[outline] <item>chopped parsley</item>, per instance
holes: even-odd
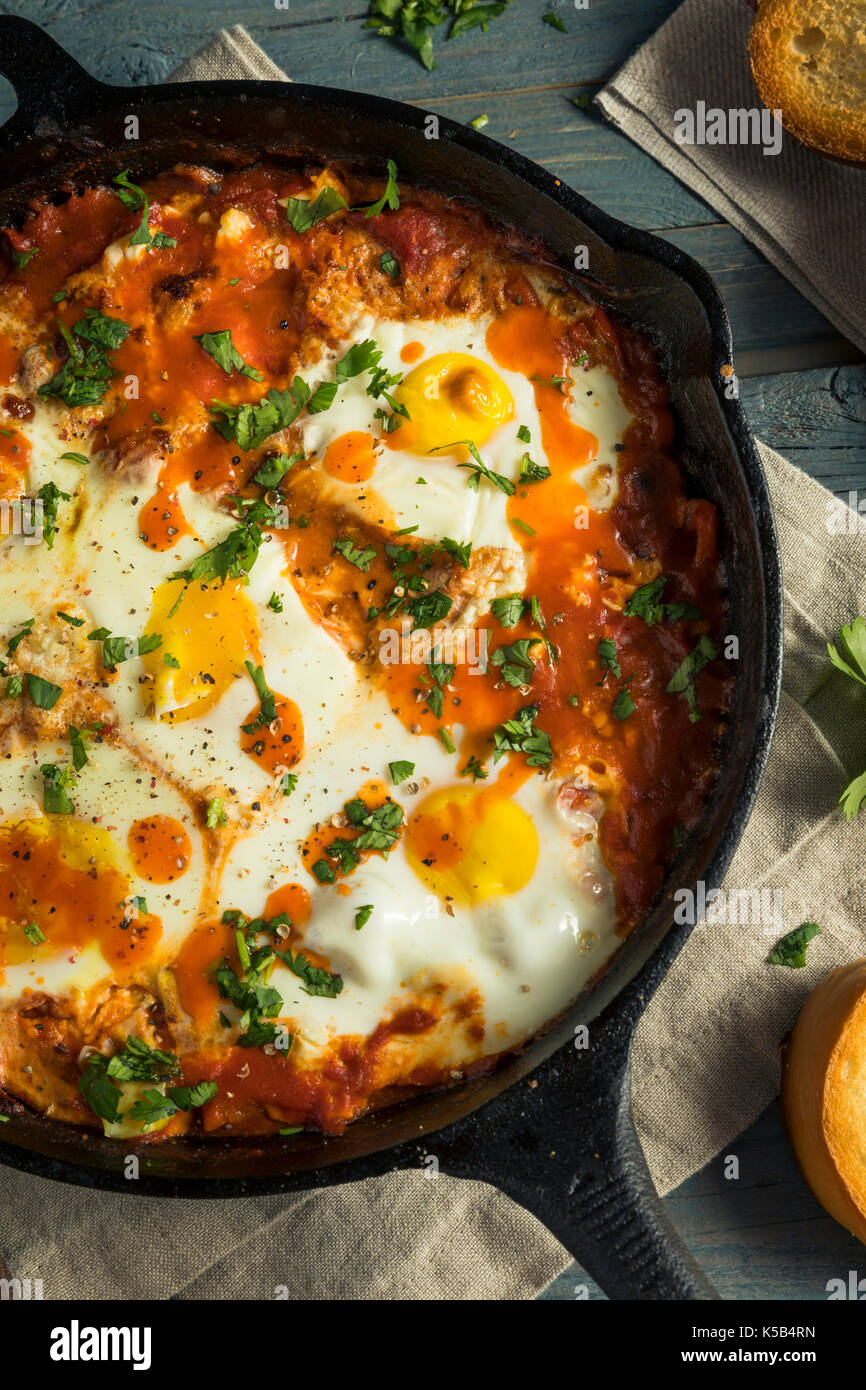
[[[464,569],[468,569],[472,548],[472,542],[459,543],[450,537],[443,537],[439,543],[439,547],[449,555],[460,563]]]
[[[121,1087],[124,1082],[164,1082],[181,1073],[180,1062],[174,1054],[153,1049],[137,1037],[131,1036],[126,1041],[123,1049],[110,1058],[98,1052],[91,1052],[77,1088],[93,1112],[106,1122],[115,1124],[127,1116],[140,1121],[145,1126],[184,1110],[200,1107],[217,1094],[217,1085],[213,1082],[200,1082],[193,1087],[183,1086],[168,1089],[166,1094],[156,1090],[149,1090],[125,1112],[119,1111],[123,1093]]]
[[[491,663],[500,669],[502,679],[513,688],[520,688],[532,682],[534,671],[534,661],[530,653],[535,639],[521,639],[512,644],[498,647],[491,655]]]
[[[695,681],[698,674],[712,660],[717,656],[717,649],[709,637],[702,635],[693,651],[684,658],[665,688],[666,693],[682,693],[688,705],[690,722],[699,722],[701,715],[697,708]]]
[[[459,776],[471,776],[474,781],[487,779],[488,775],[485,765],[476,757],[472,754],[464,768],[460,769]]]
[[[624,687],[619,690],[612,707],[612,713],[616,719],[623,721],[635,712],[636,707],[633,699],[628,689]]]
[[[351,564],[362,572],[368,572],[371,562],[376,558],[377,552],[372,546],[362,549],[355,546],[353,542],[347,538],[333,540],[333,550],[338,552]]]
[[[103,669],[112,669],[120,664],[158,649],[162,643],[161,634],[144,634],[137,638],[112,635],[108,629],[101,627],[88,634],[88,641],[101,641]]]
[[[288,456],[284,454],[274,455],[264,460],[253,477],[252,481],[267,489],[276,489],[285,475],[294,464],[304,459],[305,455],[303,450]]]
[[[67,360],[51,380],[39,388],[38,394],[43,397],[58,397],[70,408],[96,404],[102,400],[109,382],[116,374],[107,353],[120,348],[128,335],[131,327],[121,320],[105,316],[91,307],[85,311],[84,317],[75,324],[71,332],[62,324],[57,323],[69,353]]]
[[[276,961],[276,954],[270,942],[259,946],[257,939],[259,933],[277,925],[278,919],[256,919],[248,923],[241,913],[231,909],[223,914],[222,922],[235,925],[235,941],[242,973],[239,977],[224,959],[213,975],[221,997],[228,999],[240,1013],[238,1044],[244,1047],[256,1047],[274,1043],[279,1031],[277,1025],[264,1021],[278,1016],[283,1006],[283,999],[279,992],[267,983]],[[289,1034],[289,1048],[293,1039]]]
[[[399,263],[394,255],[390,250],[386,250],[381,254],[379,264],[383,273],[393,279],[399,278],[400,273],[400,267]]]
[[[337,870],[323,858],[312,864],[311,871],[320,884],[335,883],[338,871],[343,876],[351,873],[361,861],[361,853],[367,849],[387,854],[399,840],[404,814],[403,809],[398,803],[388,800],[378,807],[369,808],[360,797],[345,803],[343,810],[350,826],[362,832],[354,839],[338,838],[325,847],[325,855],[336,863]]]
[[[622,677],[622,672],[616,649],[615,642],[611,639],[601,639],[598,644],[598,655],[602,671],[606,677],[608,669],[618,681]]]
[[[235,441],[243,451],[256,449],[268,438],[292,425],[311,398],[310,388],[302,378],[296,376],[291,386],[285,390],[271,389],[257,406],[247,403],[239,405],[213,400],[209,407],[212,413],[223,416],[222,420],[213,422],[218,432],[228,441]]]
[[[397,181],[397,167],[393,160],[388,159],[386,163],[387,173],[386,185],[382,195],[379,199],[362,209],[368,219],[381,214],[386,206],[393,210],[399,209],[400,205],[399,191]]]
[[[82,731],[74,725],[69,724],[69,734],[73,759],[73,766],[76,773],[80,772],[88,761],[88,735],[99,731],[103,725],[94,726],[91,730]]]
[[[141,187],[130,182],[128,175],[128,170],[124,170],[112,180],[116,186],[115,191],[128,210],[133,212],[142,209],[142,221],[129,240],[129,246],[142,245],[159,249],[175,247],[178,243],[175,239],[161,232],[151,233],[149,226],[150,203],[148,198]]]
[[[839,647],[828,643],[827,649],[831,664],[848,677],[866,688],[866,620],[861,616],[857,616],[852,623],[841,627]],[[839,798],[847,821],[853,820],[866,802],[866,770],[847,784]]]
[[[675,621],[689,620],[696,621],[703,617],[701,610],[689,603],[679,603],[669,604],[662,602],[663,593],[668,580],[666,575],[659,575],[655,580],[637,589],[626,602],[623,608],[624,615],[641,618],[649,627],[664,620]]]
[[[450,596],[439,590],[423,593],[405,603],[405,611],[413,616],[413,631],[422,628],[428,628],[447,615],[451,608],[453,601]]]
[[[43,709],[48,710],[52,709],[62,694],[62,687],[32,673],[27,671],[24,677],[31,698],[34,704]]]
[[[57,528],[57,521],[59,502],[72,500],[70,495],[59,489],[53,481],[48,481],[37,491],[37,498],[42,506],[42,533],[48,549],[52,549]]]
[[[247,659],[244,664],[254,684],[260,700],[260,710],[254,721],[241,726],[243,731],[248,734],[253,734],[259,729],[270,725],[276,718],[276,709],[275,696],[268,687],[262,666],[255,666]]]
[[[35,621],[34,617],[23,621],[19,630],[7,643],[7,652],[11,657],[15,653],[23,640],[32,634],[32,629]]]
[[[445,22],[451,22],[447,38],[451,40],[480,25],[485,32],[491,20],[505,12],[510,0],[496,0],[492,3],[480,3],[476,0],[433,0],[370,0],[369,16],[364,27],[376,30],[380,36],[400,38],[417,53],[419,60],[428,71],[436,69],[433,44],[433,28]]]
[[[274,612],[279,614],[283,612],[283,603],[281,597],[275,592],[273,592],[268,600],[267,607]]]
[[[360,931],[370,918],[374,909],[374,904],[366,904],[358,908],[355,913],[354,922],[355,931]]]
[[[806,964],[806,954],[809,942],[820,932],[820,927],[815,922],[805,922],[781,938],[767,957],[768,963],[782,965],[792,968],[803,968]]]
[[[223,541],[198,556],[187,569],[171,573],[170,580],[183,579],[186,585],[198,581],[207,582],[218,578],[223,585],[228,578],[239,578],[248,574],[256,560],[263,540],[261,525],[274,525],[277,519],[276,512],[263,501],[257,501],[248,507],[244,498],[241,519]]]
[[[68,789],[76,787],[76,780],[73,770],[68,767],[61,767],[55,764],[44,764],[39,768],[43,779],[43,807],[45,814],[73,814],[75,809],[74,805],[68,794]]]
[[[344,982],[341,976],[312,965],[308,958],[299,952],[293,955],[290,948],[275,951],[276,956],[302,981],[304,992],[311,996],[334,998],[341,993],[344,987]]]
[[[297,233],[302,234],[337,211],[347,207],[346,202],[336,189],[330,186],[325,186],[314,199],[308,200],[291,197],[288,201],[286,209],[286,220]]]
[[[528,766],[541,767],[549,766],[552,760],[552,750],[549,735],[536,727],[534,722],[538,712],[537,706],[529,705],[518,711],[515,717],[498,726],[494,733],[494,765],[508,752],[521,752],[525,754]]]
[[[459,445],[464,445],[468,448],[473,461],[468,463],[462,463],[457,466],[470,472],[467,485],[475,491],[479,491],[480,479],[483,477],[507,496],[515,494],[515,485],[508,479],[492,470],[484,463],[474,442],[468,439],[463,439],[431,449],[428,453],[435,453],[447,449],[452,449]]]
[[[523,615],[524,603],[522,596],[515,594],[511,594],[493,600],[491,604],[491,612],[503,628],[511,629],[518,625]]]
[[[547,466],[538,464],[533,461],[528,453],[524,453],[520,462],[519,482],[529,483],[543,480],[551,476],[551,470]]]
[[[375,341],[371,339],[367,339],[353,345],[336,365],[335,380],[338,387],[350,379],[366,372],[376,370],[381,359],[381,351]]]
[[[398,785],[409,778],[415,772],[415,766],[414,762],[406,761],[395,761],[388,764],[390,774],[394,785]]]
[[[232,343],[231,330],[227,329],[194,336],[194,339],[228,376],[232,376],[233,371],[257,381],[263,380],[263,374],[257,369],[247,364]]]

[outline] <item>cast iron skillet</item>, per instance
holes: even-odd
[[[613,1298],[705,1299],[717,1296],[680,1242],[655,1192],[631,1118],[629,1054],[636,1023],[691,929],[673,924],[669,899],[675,885],[718,885],[745,826],[766,759],[778,704],[782,634],[782,588],[777,541],[766,483],[740,403],[723,392],[732,350],[729,322],[718,294],[703,269],[676,248],[606,215],[536,165],[464,126],[439,117],[438,139],[425,136],[425,112],[379,97],[298,84],[246,81],[121,88],[96,82],[33,23],[4,16],[0,20],[0,69],[16,87],[19,109],[0,133],[0,226],[21,215],[28,197],[109,179],[127,165],[137,181],[184,159],[224,166],[224,147],[350,160],[382,173],[386,156],[395,158],[402,177],[477,204],[494,218],[544,238],[561,267],[571,267],[576,245],[588,246],[591,271],[581,282],[583,290],[654,341],[669,386],[689,485],[718,506],[730,591],[730,630],[740,637],[734,698],[717,784],[700,822],[683,845],[657,902],[601,979],[556,1024],[490,1075],[363,1118],[338,1139],[308,1133],[288,1139],[205,1141],[188,1138],[142,1147],[140,1181],[124,1179],[121,1148],[89,1131],[45,1120],[6,1097],[0,1161],[40,1175],[92,1187],[163,1196],[227,1197],[315,1188],[381,1174],[435,1157],[442,1172],[489,1182],[537,1215]],[[589,1048],[577,1049],[574,1030],[589,1022]],[[138,118],[138,137],[130,139],[130,115]]]

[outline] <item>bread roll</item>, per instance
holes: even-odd
[[[801,1170],[817,1199],[835,1219],[866,1244],[866,961],[862,959],[834,970],[806,999],[792,1033],[783,1066],[782,1101],[790,1139]]]

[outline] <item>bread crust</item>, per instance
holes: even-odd
[[[803,143],[830,156],[855,163],[866,163],[866,5],[860,0],[761,0],[748,43],[752,70],[761,100],[767,108],[781,111],[783,127]]]
[[[862,959],[833,970],[806,999],[792,1033],[783,1064],[782,1100],[787,1128],[797,1161],[816,1198],[835,1219],[866,1244],[866,1105],[866,960]]]

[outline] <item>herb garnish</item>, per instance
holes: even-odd
[[[820,928],[815,922],[805,922],[781,938],[767,957],[768,963],[783,965],[792,968],[803,968],[806,964],[806,953],[808,944],[814,936],[820,933]]]
[[[685,696],[689,709],[689,720],[693,723],[702,719],[697,707],[695,681],[698,674],[707,664],[717,656],[717,649],[709,637],[702,635],[693,651],[684,658],[665,688],[666,693],[681,693]]]
[[[655,580],[637,589],[626,602],[623,608],[624,615],[639,617],[650,627],[663,620],[674,621],[688,620],[699,621],[703,616],[701,610],[689,603],[681,603],[669,604],[662,602],[662,595],[669,578],[660,574]]]
[[[128,335],[131,327],[121,320],[105,316],[91,307],[73,327],[72,331],[57,323],[69,351],[69,358],[50,381],[39,388],[38,394],[43,397],[60,397],[69,408],[100,403],[111,378],[116,375],[108,356],[108,351],[119,349]]]
[[[247,364],[232,343],[231,330],[227,329],[194,336],[194,339],[228,376],[232,376],[233,371],[257,381],[263,380],[263,374],[257,369]]]
[[[514,718],[503,723],[494,731],[494,765],[507,753],[512,751],[525,753],[528,766],[535,767],[549,766],[552,760],[552,750],[549,735],[536,727],[534,722],[539,708],[533,704],[518,711]]]
[[[119,1107],[123,1097],[122,1082],[164,1082],[182,1071],[175,1054],[152,1049],[140,1039],[132,1036],[127,1039],[123,1049],[110,1058],[98,1052],[91,1053],[78,1084],[78,1090],[94,1113],[107,1122],[114,1124],[127,1117],[141,1121],[143,1127],[172,1116],[179,1110],[198,1108],[217,1095],[217,1083],[204,1081],[192,1087],[184,1086],[168,1088],[166,1095],[156,1090],[148,1091],[126,1111],[121,1112]]]
[[[482,0],[370,0],[369,18],[363,27],[377,30],[380,36],[402,38],[418,55],[420,61],[429,72],[436,68],[433,45],[433,28],[450,20],[448,41],[480,25],[485,32],[491,20],[505,12],[510,0],[497,0],[493,3],[486,3]]]
[[[866,620],[858,615],[850,625],[841,626],[839,648],[829,642],[827,648],[831,663],[840,671],[866,688]],[[847,784],[839,798],[847,821],[855,819],[866,800],[866,770]]]
[[[141,187],[130,182],[128,175],[129,171],[125,169],[113,179],[117,195],[129,211],[143,210],[142,221],[129,240],[129,246],[140,245],[149,246],[158,249],[176,247],[177,240],[161,232],[151,233],[149,226],[149,218],[150,204],[147,196]]]

